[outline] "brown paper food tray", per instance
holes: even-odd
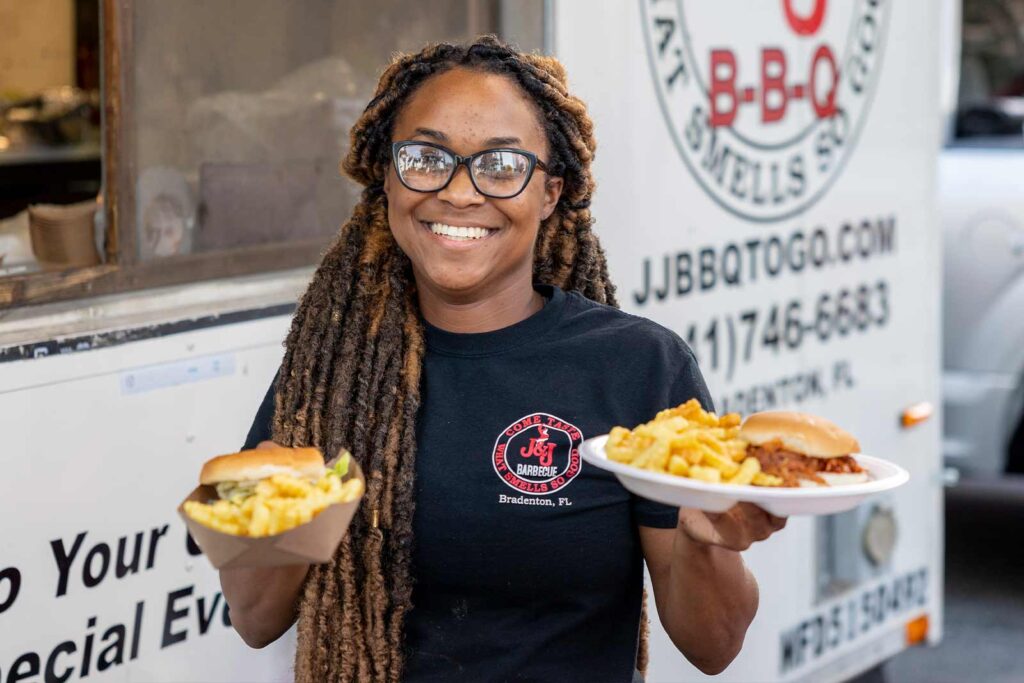
[[[206,502],[217,498],[215,487],[202,485],[195,488],[177,508],[193,539],[215,568],[264,567],[311,563],[315,564],[328,562],[343,538],[362,499],[362,494],[353,502],[333,504],[322,511],[309,522],[274,536],[260,537],[241,537],[217,531],[190,518],[183,510],[184,502],[191,500]],[[343,482],[356,476],[366,484],[361,469],[353,460]]]

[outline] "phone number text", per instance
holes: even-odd
[[[757,354],[769,351],[776,355],[784,351],[796,351],[812,340],[823,343],[885,327],[891,319],[890,287],[886,279],[824,292],[810,301],[795,298],[789,301],[772,303],[766,308],[755,308],[717,315],[705,321],[692,323],[685,328],[686,340],[703,369],[716,372],[724,368],[727,381],[732,379],[738,364],[751,362]]]

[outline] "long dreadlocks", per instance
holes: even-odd
[[[419,408],[424,339],[410,263],[395,243],[389,228],[383,182],[388,170],[392,129],[400,109],[414,91],[432,76],[459,67],[505,75],[533,100],[548,141],[551,175],[564,178],[564,190],[553,214],[541,225],[535,250],[534,280],[576,291],[593,300],[616,306],[603,252],[593,231],[589,206],[594,187],[590,166],[595,148],[593,126],[583,102],[568,92],[564,67],[554,58],[521,53],[489,35],[467,45],[433,44],[415,54],[398,56],[382,74],[374,96],[351,131],[351,146],[342,169],[365,188],[352,215],[326,253],[295,313],[277,383],[273,438],[282,445],[319,447],[327,455],[347,446],[367,476],[366,496],[346,537],[330,563],[312,567],[300,598],[295,672],[297,681],[395,681],[402,675],[403,621],[412,604],[411,559],[416,419]]]

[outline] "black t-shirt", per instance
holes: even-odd
[[[655,323],[553,288],[537,286],[547,300],[542,310],[514,326],[484,334],[453,334],[428,325],[417,442],[413,608],[406,620],[406,681],[584,681],[625,683],[634,679],[643,577],[638,525],[670,529],[676,525],[677,509],[634,497],[611,474],[585,464],[579,455],[580,440],[649,420],[659,410],[696,397],[709,410],[712,404],[692,353],[678,336]],[[246,441],[247,448],[268,437],[273,399],[269,392]]]

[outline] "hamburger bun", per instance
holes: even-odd
[[[277,474],[285,474],[299,478],[316,479],[323,475],[326,469],[323,457],[317,448],[291,448],[277,447],[247,450],[236,453],[218,456],[205,463],[200,474],[200,483],[204,485],[214,485],[224,482],[256,481]]]
[[[803,413],[779,411],[771,411],[751,414],[742,424],[738,436],[756,446],[778,441],[785,450],[809,457],[830,458],[843,456],[860,452],[859,443],[854,437],[827,419]],[[860,476],[858,475],[839,475],[843,476]],[[844,481],[840,483],[856,483]],[[838,475],[827,475],[833,477]]]

